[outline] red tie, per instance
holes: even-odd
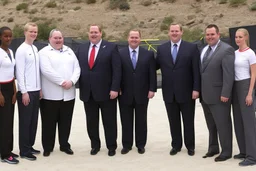
[[[90,55],[89,64],[90,69],[92,69],[92,68],[94,64],[95,53],[95,49],[96,45],[93,45]]]

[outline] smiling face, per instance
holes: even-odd
[[[217,32],[216,28],[212,27],[210,28],[206,28],[205,33],[205,39],[208,44],[208,45],[212,46],[216,45],[220,38],[220,34],[221,33]]]
[[[88,35],[89,39],[92,44],[96,44],[99,43],[102,37],[102,33],[99,27],[95,25],[92,26],[91,25],[88,33]]]
[[[3,47],[7,47],[11,44],[12,38],[12,31],[8,29],[4,29],[6,30],[2,30],[4,31],[2,32],[0,37],[1,41],[1,46]]]
[[[128,38],[128,42],[130,47],[133,49],[135,49],[139,46],[140,42],[140,35],[139,31],[130,31]]]
[[[183,32],[181,28],[178,24],[174,24],[176,25],[170,25],[169,32],[168,34],[170,39],[173,43],[175,43],[179,42],[182,36]]]
[[[50,45],[54,48],[54,49],[59,50],[63,48],[63,44],[64,42],[62,34],[60,31],[54,31],[50,37],[49,38]]]
[[[33,41],[32,42],[37,38],[38,32],[38,27],[36,26],[29,25],[25,31],[24,32],[25,37],[29,42]]]

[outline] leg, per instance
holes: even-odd
[[[166,108],[168,116],[170,128],[172,139],[172,147],[178,150],[180,150],[182,147],[182,139],[181,126],[180,109],[178,103],[174,101],[173,103],[165,103]]]
[[[105,136],[107,147],[110,150],[115,150],[117,147],[117,141],[116,143],[117,135],[117,101],[115,98],[114,100],[110,100],[103,102],[100,103],[102,118],[103,124],[105,135]]]
[[[74,106],[75,100],[72,100],[68,101],[61,101],[60,113],[58,125],[59,135],[60,148],[63,149],[70,149],[70,145],[68,142],[70,134],[72,119]]]
[[[134,108],[132,104],[128,105],[129,104],[123,104],[119,103],[120,113],[122,128],[122,142],[123,148],[131,149],[133,144],[133,130],[134,114],[133,112]]]

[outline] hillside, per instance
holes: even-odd
[[[231,7],[229,0],[223,4],[220,3],[221,0],[177,0],[173,3],[167,2],[172,0],[128,0],[128,4],[130,5],[130,9],[125,11],[118,9],[110,10],[110,0],[96,0],[97,3],[87,4],[88,0],[57,0],[53,1],[37,0],[1,0],[0,10],[1,26],[5,25],[12,28],[19,25],[23,26],[26,22],[31,21],[40,22],[47,24],[56,25],[59,29],[63,31],[64,35],[70,37],[78,37],[86,38],[86,33],[88,29],[88,25],[92,23],[98,23],[103,26],[104,34],[107,39],[117,39],[115,40],[125,39],[130,28],[134,28],[135,27],[141,29],[143,38],[152,38],[166,39],[167,33],[165,24],[171,21],[182,24],[187,32],[191,32],[199,36],[203,29],[210,23],[214,23],[218,25],[224,35],[228,35],[228,28],[246,25],[252,25],[256,24],[256,12],[248,9],[255,0],[247,0],[245,4],[237,7]],[[16,7],[22,3],[28,4],[26,8],[19,10]],[[49,6],[49,3],[56,3],[55,6]],[[48,8],[46,5],[48,2]]]

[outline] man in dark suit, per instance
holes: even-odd
[[[169,28],[169,35],[170,41],[159,46],[157,52],[157,60],[158,68],[160,67],[162,75],[162,92],[168,116],[170,127],[172,139],[172,148],[169,155],[175,155],[181,150],[182,146],[181,119],[181,113],[182,115],[184,131],[184,137],[185,145],[188,151],[188,155],[192,156],[194,155],[195,143],[194,120],[195,106],[195,100],[199,97],[200,85],[200,77],[199,62],[200,56],[199,51],[196,45],[182,40],[181,39],[183,32],[181,25],[177,24],[171,24]]]
[[[106,142],[107,147],[109,156],[113,156],[116,154],[117,142],[116,143],[117,135],[117,99],[118,93],[120,89],[121,73],[121,61],[119,53],[116,45],[106,41],[102,39],[102,32],[100,26],[96,25],[91,25],[88,34],[90,42],[85,44],[81,44],[78,48],[76,52],[79,62],[81,69],[81,73],[79,81],[80,91],[80,99],[84,102],[84,106],[86,114],[87,128],[88,134],[91,141],[91,150],[90,155],[96,155],[100,150],[101,144],[99,136],[99,110],[101,110],[102,121],[103,123]]]
[[[121,90],[119,98],[120,113],[121,117],[122,129],[122,141],[123,149],[121,150],[121,154],[126,154],[132,149],[133,141],[133,129],[134,125],[133,123],[135,118],[135,138],[136,146],[138,149],[138,153],[142,154],[145,152],[145,148],[147,137],[147,111],[148,103],[149,99],[153,98],[156,91],[156,68],[155,64],[154,53],[143,48],[139,47],[141,34],[139,30],[131,30],[128,36],[128,40],[129,46],[124,48],[120,50],[120,53],[122,65],[122,73]]]
[[[206,121],[209,132],[209,144],[208,151],[204,157],[202,158],[211,157],[219,153],[219,149],[218,134],[222,150],[220,155],[214,159],[216,162],[220,161],[224,161],[232,157],[232,125],[230,113],[231,103],[230,99],[234,80],[234,62],[235,58],[234,49],[229,45],[221,41],[220,38],[219,28],[216,25],[212,24],[206,27],[205,32],[205,39],[208,44],[207,46],[203,48],[201,55],[201,80],[202,78],[201,91],[202,100],[201,103],[203,108]]]

